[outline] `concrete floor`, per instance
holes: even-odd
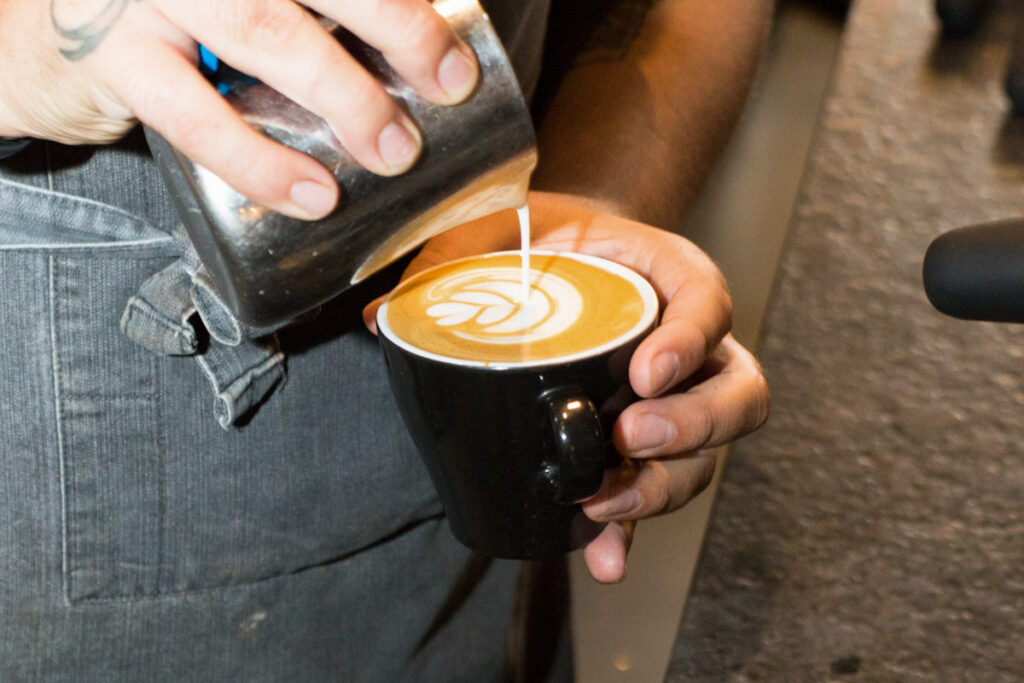
[[[750,348],[756,348],[767,302],[834,60],[838,50],[842,26],[837,17],[814,8],[812,2],[779,2],[778,16],[758,80],[739,127],[682,233],[712,255],[729,281],[734,301],[735,336]],[[685,601],[695,569],[717,489],[717,477],[710,487],[681,511],[639,524],[630,557],[628,580],[617,586],[602,586],[591,580],[578,554],[570,557],[577,680],[581,683],[646,683],[663,681]]]

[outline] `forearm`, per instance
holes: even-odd
[[[567,73],[538,130],[540,164],[534,176],[533,188],[569,193],[589,198],[619,214],[668,228],[678,224],[731,131],[743,107],[770,20],[772,0],[618,0],[636,11],[637,23],[620,22],[619,30],[602,32],[604,41],[590,43]]]

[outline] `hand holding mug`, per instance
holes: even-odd
[[[478,68],[473,52],[459,40],[426,0],[384,0],[372,3],[325,0],[310,0],[301,4],[288,0],[9,0],[0,14],[0,39],[4,68],[0,70],[0,137],[30,136],[71,144],[111,142],[126,133],[139,119],[161,133],[170,143],[243,194],[282,213],[309,220],[327,215],[337,202],[338,188],[329,171],[309,157],[267,139],[243,123],[197,70],[197,46],[203,43],[230,65],[261,80],[329,122],[343,145],[361,165],[384,176],[402,173],[416,161],[421,143],[417,128],[378,83],[320,25],[306,7],[340,23],[368,44],[380,50],[399,74],[426,99],[449,105],[465,99],[475,84]]]
[[[607,471],[599,493],[583,503],[583,510],[592,520],[609,523],[584,551],[587,566],[597,581],[614,582],[624,578],[626,557],[635,521],[679,508],[709,483],[715,467],[713,455],[701,449],[720,445],[757,428],[766,419],[770,405],[767,386],[756,360],[728,334],[731,323],[731,303],[721,274],[707,256],[690,242],[677,235],[592,209],[584,200],[562,195],[531,193],[533,248],[587,254],[624,264],[648,279],[664,306],[659,326],[635,349],[629,364],[629,383],[641,400],[627,407],[616,420],[612,434],[616,449],[627,459],[623,466]],[[410,266],[407,275],[458,257],[517,248],[518,228],[513,215],[494,215],[431,239]],[[371,328],[375,302],[364,316]]]

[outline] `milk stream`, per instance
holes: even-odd
[[[530,288],[530,254],[529,250],[530,240],[530,220],[529,205],[525,204],[517,209],[520,228],[521,248],[521,285],[519,299],[519,303],[524,306],[528,305]]]

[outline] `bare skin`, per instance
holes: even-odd
[[[633,355],[629,380],[642,399],[620,416],[612,438],[629,463],[607,475],[603,490],[584,505],[588,516],[611,523],[584,553],[590,572],[602,583],[622,580],[634,521],[679,508],[709,482],[715,462],[702,450],[755,429],[768,415],[768,393],[757,363],[729,334],[731,307],[725,283],[709,259],[685,239],[651,225],[676,228],[741,109],[769,16],[769,0],[621,0],[619,8],[564,79],[539,130],[540,159],[532,193],[536,246],[598,254],[633,267],[653,282],[665,303],[661,325]],[[329,172],[311,158],[267,140],[241,122],[196,70],[197,44],[204,44],[233,66],[264,81],[328,120],[352,155],[370,170],[389,175],[408,170],[421,149],[417,130],[381,88],[317,23],[306,8],[331,17],[383,52],[391,64],[422,96],[450,104],[465,99],[477,79],[477,62],[425,0],[303,0],[157,0],[0,0],[0,136],[30,136],[77,145],[114,141],[140,120],[152,126],[182,151],[258,202],[300,218],[317,219],[332,210],[339,192]],[[517,225],[502,214],[440,236],[427,245],[410,271],[442,260],[517,245]]]
[[[709,258],[690,242],[657,226],[678,228],[741,111],[770,20],[770,0],[620,0],[589,41],[562,82],[539,129],[540,165],[533,178],[531,197],[534,247],[587,252],[626,264],[650,279],[665,304],[660,325],[636,351],[630,365],[630,383],[642,400],[626,409],[614,426],[613,441],[627,464],[607,473],[601,492],[583,504],[587,516],[610,524],[584,551],[585,562],[594,579],[608,584],[620,581],[626,576],[626,559],[636,521],[678,509],[706,487],[714,474],[715,460],[706,449],[727,442],[759,427],[769,414],[769,393],[757,360],[731,337],[731,302],[724,279]],[[518,249],[518,226],[512,216],[499,214],[433,239],[410,267],[410,272],[453,258],[498,249]]]
[[[625,264],[651,281],[663,305],[660,324],[632,355],[629,372],[631,387],[643,399],[627,408],[616,421],[611,439],[619,452],[628,458],[622,467],[608,472],[598,494],[584,503],[584,512],[594,520],[610,522],[603,533],[583,550],[590,574],[604,584],[621,581],[626,575],[626,558],[636,520],[676,510],[705,488],[713,476],[716,460],[706,449],[726,443],[759,427],[768,416],[770,400],[766,382],[756,359],[727,333],[731,325],[731,303],[721,274],[708,257],[694,245],[678,235],[592,208],[574,195],[531,192],[532,244],[534,248],[590,254]],[[518,223],[514,212],[502,212],[456,228],[430,241],[406,270],[407,277],[421,270],[466,255],[518,248]],[[379,299],[364,310],[364,319],[371,330]]]
[[[771,18],[772,0],[625,0],[601,40],[592,41],[562,82],[539,132],[541,162],[532,187],[562,193],[613,215],[671,229],[681,229],[690,206],[742,110]],[[713,475],[716,460],[704,448],[725,443],[758,427],[768,417],[769,392],[757,362],[727,332],[731,324],[731,303],[723,280],[707,257],[660,235],[642,249],[682,250],[681,259],[701,261],[676,288],[662,277],[664,270],[646,272],[667,299],[661,326],[638,350],[631,361],[631,384],[643,399],[624,412],[615,425],[614,443],[631,464],[609,473],[601,492],[583,506],[590,517],[611,522],[605,532],[584,550],[589,572],[600,582],[618,582],[626,576],[626,558],[636,520],[676,510],[705,488]],[[702,380],[690,388],[694,374]]]
[[[0,137],[30,136],[71,144],[104,143],[118,139],[139,121],[147,123],[195,161],[213,171],[240,192],[279,211],[307,220],[324,216],[335,206],[339,191],[330,173],[310,157],[272,142],[245,125],[196,69],[198,43],[204,44],[232,66],[257,77],[326,119],[350,153],[365,167],[384,176],[402,173],[416,161],[422,143],[415,125],[368,73],[322,28],[307,9],[332,18],[381,51],[396,70],[422,95],[444,105],[459,102],[472,90],[479,70],[473,54],[425,0],[381,0],[371,3],[336,0],[309,0],[302,5],[286,0],[3,0],[0,10],[0,61]]]

